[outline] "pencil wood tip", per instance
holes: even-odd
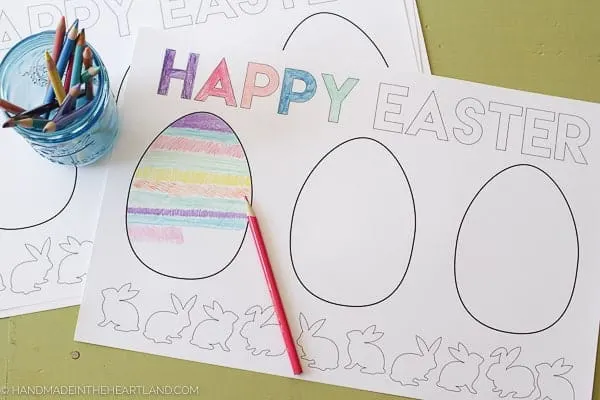
[[[247,211],[247,215],[251,217],[254,217],[255,215],[250,202],[247,196],[244,196],[245,202],[246,200]]]
[[[56,123],[52,121],[51,121],[47,123],[43,129],[43,131],[44,133],[53,132],[56,130]]]

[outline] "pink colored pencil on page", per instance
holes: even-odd
[[[292,367],[294,374],[298,375],[302,373],[302,369],[288,322],[269,259],[267,251],[256,216],[248,199],[245,198],[247,205],[247,211],[250,228],[254,239],[272,300],[275,311],[283,337],[286,348]]]

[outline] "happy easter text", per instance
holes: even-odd
[[[428,135],[441,142],[455,141],[464,145],[474,145],[480,142],[486,130],[495,134],[495,151],[506,151],[511,147],[517,147],[521,154],[560,161],[568,160],[583,165],[588,165],[583,149],[590,140],[591,128],[587,121],[580,116],[503,103],[499,101],[488,101],[486,106],[483,102],[473,97],[465,97],[446,109],[440,108],[436,90],[431,90],[424,101],[419,102],[418,111],[409,114],[406,107],[410,102],[409,87],[381,82],[377,95],[373,129],[408,136]],[[278,92],[279,98],[277,113],[281,115],[289,115],[291,103],[307,103],[317,94],[318,80],[312,73],[301,69],[285,68],[282,78],[272,65],[252,62],[247,63],[245,81],[239,106],[235,94],[226,59],[221,60],[194,97],[199,54],[189,53],[186,68],[175,68],[176,50],[166,48],[157,93],[163,96],[168,95],[171,81],[178,80],[182,82],[181,98],[203,102],[210,97],[222,98],[227,106],[251,109],[254,97],[269,97]],[[359,83],[359,79],[350,77],[342,83],[332,74],[323,73],[318,79],[324,83],[330,102],[328,122],[338,124],[344,104]],[[449,129],[445,121],[449,109],[458,123]],[[266,83],[259,84],[259,75],[263,78]],[[508,138],[518,137],[518,143]]]

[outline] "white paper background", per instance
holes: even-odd
[[[148,32],[139,42],[125,103],[123,133],[111,164],[95,250],[77,328],[76,340],[142,352],[292,377],[287,357],[252,356],[238,330],[252,318],[244,313],[255,305],[268,306],[270,301],[253,242],[248,235],[237,258],[224,272],[208,280],[184,281],[163,278],[138,263],[128,244],[123,218],[131,177],[141,154],[158,133],[181,116],[198,111],[214,112],[230,124],[244,145],[252,168],[254,201],[295,338],[301,334],[299,314],[303,313],[310,324],[326,319],[317,336],[325,337],[302,348],[321,363],[337,365],[333,370],[322,371],[306,366],[302,379],[424,399],[498,399],[486,374],[493,361],[492,352],[499,347],[522,349],[516,364],[527,368],[524,374],[539,378],[534,366],[562,359],[574,368],[559,378],[543,373],[552,388],[568,391],[561,394],[548,392],[548,383],[543,383],[544,395],[570,399],[571,386],[577,399],[591,398],[598,329],[598,222],[598,192],[593,189],[598,175],[599,150],[593,136],[600,125],[598,105],[440,78],[383,71],[377,66],[368,71],[297,57],[255,53],[247,57],[241,49],[227,53],[222,45],[208,46],[201,38],[163,37]],[[336,306],[317,299],[302,287],[292,268],[289,251],[290,220],[300,188],[312,169],[327,152],[346,140],[362,136],[377,139],[393,152],[405,170],[416,200],[416,242],[406,278],[392,297],[375,306],[354,308]],[[459,225],[471,200],[487,180],[506,167],[523,163],[533,164],[550,174],[565,194],[576,218],[579,242],[579,266],[575,294],[565,315],[552,327],[531,335],[509,334],[487,328],[469,316],[459,301],[454,279],[454,251]],[[289,116],[277,115],[278,92],[268,98],[255,99],[251,110],[223,106],[223,99],[211,98],[204,103],[179,98],[181,84],[174,80],[168,97],[155,95],[166,47],[177,49],[180,57],[197,50],[203,54],[195,87],[197,91],[219,60],[226,55],[237,97],[241,96],[247,61],[271,64],[282,74],[284,67],[306,69],[319,79],[321,73],[333,73],[339,85],[349,75],[361,80],[344,104],[339,123],[327,123],[330,101],[323,84],[309,103],[291,105]],[[591,127],[592,138],[584,148],[588,165],[576,164],[568,153],[564,161],[524,155],[522,151],[523,118],[512,117],[507,151],[495,150],[498,118],[486,109],[491,101],[582,116]],[[434,132],[421,130],[416,136],[373,129],[380,81],[409,87],[407,98],[392,95],[391,100],[402,102],[401,116],[390,114],[407,129],[433,89],[449,134],[448,141],[436,139]],[[239,317],[228,345],[232,351],[203,350],[189,344],[196,327],[209,318],[202,307],[216,302]],[[373,324],[384,337],[376,345],[385,356],[385,374],[371,375],[343,367],[349,363],[347,332],[366,329]],[[157,311],[173,311],[169,295],[174,294],[184,303],[197,296],[189,324],[171,344],[156,344],[144,335],[146,320]],[[399,355],[419,352],[415,337],[419,335],[430,347],[438,337],[443,338],[427,380],[416,386],[405,386],[391,379],[390,368]],[[454,128],[465,127],[457,120],[456,105],[463,98],[476,98],[486,107],[482,120],[483,136],[479,142],[468,146],[457,141]],[[140,321],[133,332],[118,332],[110,325],[98,326],[104,319],[102,290],[127,285],[139,293],[109,318]],[[459,369],[449,351],[461,344],[484,359],[479,370]],[[369,211],[355,208],[351,196],[361,188],[359,180],[337,204],[349,214]],[[462,384],[474,380],[472,395],[463,386],[452,392],[435,385],[446,367],[444,379]],[[540,278],[562,290],[567,284],[556,280],[552,271],[564,266],[551,264]],[[354,161],[368,169],[379,160],[353,150]],[[430,368],[410,361],[404,372],[410,376],[420,376]],[[381,242],[381,249],[396,247],[397,228],[387,227],[388,239]],[[498,232],[487,232],[465,249],[475,251]],[[376,273],[380,254],[372,253],[373,265],[349,265],[349,272],[365,267]],[[507,286],[504,310],[520,308]],[[347,163],[332,167],[331,174],[344,177]],[[372,348],[364,363],[377,362],[379,350]],[[328,254],[327,243],[312,249],[314,256]],[[372,225],[356,225],[356,235],[363,235]],[[382,192],[398,183],[381,180]],[[547,215],[564,212],[564,207],[553,207]],[[378,170],[373,168],[372,179],[378,181]],[[540,393],[536,391],[526,398],[534,399]],[[331,288],[335,295],[336,282],[332,279]],[[316,230],[321,221],[313,221]]]

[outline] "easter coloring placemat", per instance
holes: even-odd
[[[594,189],[600,172],[600,149],[592,138],[600,126],[599,105],[444,78],[409,74],[376,66],[358,69],[319,58],[280,53],[225,52],[221,46],[200,44],[193,38],[144,30],[139,35],[123,108],[123,133],[111,160],[96,243],[76,332],[78,341],[283,376],[293,377],[246,219],[244,195],[250,199],[261,222],[305,373],[296,378],[422,399],[444,400],[513,398],[574,400],[591,398],[598,329],[600,238],[600,193]]]

